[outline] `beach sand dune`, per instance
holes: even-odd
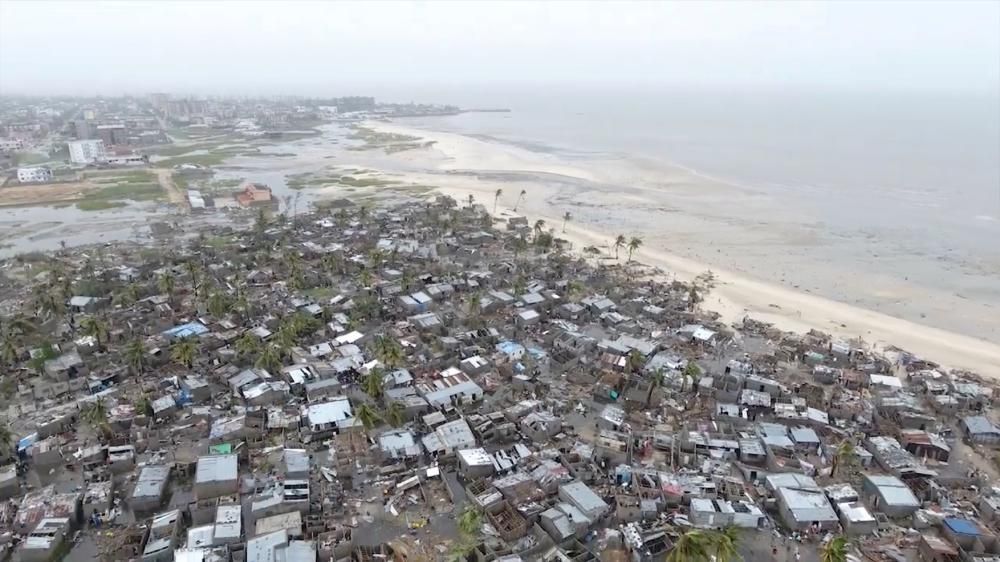
[[[410,174],[416,183],[439,186],[439,191],[463,202],[471,195],[492,210],[496,188],[505,190],[497,205],[498,214],[509,213],[522,188],[532,195],[519,203],[519,211],[534,220],[543,219],[578,250],[589,245],[605,249],[618,231],[642,236],[646,242],[634,259],[661,269],[681,280],[689,280],[710,269],[718,282],[704,306],[721,314],[728,323],[748,317],[772,323],[782,330],[801,332],[816,329],[847,339],[857,337],[880,349],[893,345],[949,367],[969,369],[985,376],[1000,378],[1000,345],[980,339],[813,294],[667,250],[685,236],[672,233],[671,225],[683,224],[690,214],[651,195],[667,189],[675,202],[690,196],[692,205],[711,205],[716,202],[740,212],[754,205],[753,199],[726,190],[725,186],[685,181],[682,173],[668,179],[630,170],[630,181],[619,191],[603,191],[589,182],[621,181],[614,168],[596,173],[589,168],[567,165],[548,155],[455,134],[425,131],[376,121],[367,125],[382,131],[418,136],[435,141],[433,149],[400,153],[410,164],[421,160],[427,171]],[[815,243],[815,227],[781,223],[782,217],[762,215],[759,220],[734,225],[745,238],[748,253],[759,239],[767,251],[792,252]],[[909,286],[887,281],[882,298],[901,303],[914,296]],[[490,180],[487,172],[498,171],[540,174],[533,179],[512,184]],[[553,187],[544,175],[560,176],[580,181],[578,188]],[[661,224],[636,219],[652,206],[659,206],[654,216]],[[985,314],[984,307],[966,302],[972,315]],[[563,228],[562,213],[567,209],[573,210],[573,219]],[[468,176],[445,172],[466,171]],[[846,268],[843,276],[856,275]],[[697,229],[686,240],[699,236]],[[661,243],[668,237],[674,244]],[[576,213],[589,208],[595,212]],[[850,288],[850,278],[843,283]]]

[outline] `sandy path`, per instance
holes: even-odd
[[[860,338],[879,349],[893,345],[949,367],[969,369],[982,375],[1000,379],[1000,346],[978,339],[953,333],[812,295],[709,266],[656,248],[644,247],[635,253],[633,259],[647,265],[660,268],[685,282],[711,269],[716,278],[716,285],[704,304],[705,308],[719,313],[726,322],[739,321],[745,316],[771,323],[783,330],[801,333],[816,329],[847,339]],[[531,215],[529,223],[541,218],[561,237],[571,241],[576,251],[592,245],[605,250],[614,237],[570,221],[562,232],[562,218],[553,216]],[[492,198],[486,190],[446,187],[437,190],[463,203],[471,193],[491,209]],[[512,210],[500,204],[497,215],[513,216]]]
[[[649,242],[634,255],[637,261],[660,268],[682,280],[689,280],[710,269],[716,274],[717,284],[703,307],[720,313],[727,322],[737,321],[746,316],[772,323],[780,329],[802,333],[816,329],[847,339],[859,337],[877,348],[896,346],[949,367],[969,369],[985,376],[1000,378],[1000,345],[814,295],[679,256]],[[547,156],[508,146],[500,146],[459,135],[418,130],[402,126],[377,122],[368,125],[380,131],[422,136],[435,142],[435,154],[419,151],[399,153],[399,158],[425,164],[439,170],[454,170],[528,172],[562,175],[591,181],[595,177],[587,171],[560,163],[550,166]],[[562,217],[531,208],[531,221],[541,218],[561,236],[570,240],[577,250],[590,245],[605,249],[614,235],[602,232],[595,226],[571,221],[562,234]],[[471,195],[492,210],[496,184],[472,181],[468,178],[419,177],[418,182],[441,185],[438,191],[463,202]],[[516,194],[505,193],[503,201],[513,200]],[[498,214],[509,213],[509,209],[498,205]],[[628,224],[621,227],[628,232]]]
[[[184,209],[188,209],[189,202],[186,196],[176,185],[173,180],[173,171],[166,168],[156,168],[152,169],[157,175],[158,181],[160,185],[166,192],[170,201]]]
[[[83,182],[73,182],[38,185],[16,185],[0,188],[0,207],[8,206],[35,205],[65,201],[75,201],[86,191],[99,187],[98,185],[85,181]]]

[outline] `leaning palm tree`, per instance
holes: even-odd
[[[616,262],[619,258],[619,249],[626,247],[627,243],[626,236],[619,234],[616,238],[613,245],[615,252],[615,256]]]
[[[692,530],[681,535],[666,558],[666,562],[707,562],[709,559],[710,538],[704,531],[698,530]]]
[[[562,232],[565,233],[566,231],[566,226],[568,222],[572,219],[572,215],[569,211],[565,212],[562,218],[563,218]]]
[[[820,562],[846,562],[848,558],[848,539],[844,536],[838,536],[833,538],[820,549]]]
[[[81,321],[81,330],[87,335],[94,337],[99,348],[107,341],[108,332],[108,328],[105,322],[96,316],[89,316]]]
[[[173,297],[175,288],[176,281],[172,273],[166,272],[160,276],[157,283],[160,291],[167,294],[171,298]]]
[[[632,257],[635,251],[637,251],[641,246],[643,242],[640,238],[636,237],[632,237],[627,246],[628,250],[628,262],[632,262]]]
[[[711,536],[712,548],[712,553],[715,558],[715,562],[732,562],[741,558],[737,548],[740,538],[740,528],[732,525],[728,525]]]
[[[366,430],[371,430],[381,419],[376,410],[371,405],[364,403],[359,406],[355,413],[355,417],[362,423]]]
[[[406,417],[405,407],[403,403],[397,401],[393,401],[386,410],[385,415],[386,421],[393,427],[401,427],[405,421]]]
[[[188,368],[191,367],[197,354],[197,345],[192,339],[186,338],[174,343],[171,347],[171,357],[173,361]]]
[[[10,424],[5,423],[0,425],[0,459],[3,459],[9,451],[8,449],[12,444],[14,437]]]
[[[836,476],[838,469],[849,464],[853,461],[855,453],[855,448],[853,443],[850,439],[846,439],[840,443],[835,453],[831,470],[831,477]]]
[[[106,432],[108,429],[108,408],[103,398],[98,398],[87,405],[82,412],[82,417],[92,428]]]
[[[538,219],[534,224],[533,228],[534,234],[534,241],[537,242],[540,234],[542,233],[546,223],[543,219]]]
[[[516,212],[520,203],[526,195],[526,190],[522,189],[515,203],[515,206],[513,207],[513,211]]]
[[[377,400],[381,399],[384,393],[384,374],[381,369],[373,368],[363,380],[362,388],[368,395]]]
[[[137,338],[128,343],[125,349],[125,359],[133,373],[137,378],[143,371],[146,364],[146,352],[144,344],[141,339]]]
[[[496,213],[498,200],[502,196],[503,192],[503,190],[498,188],[495,192],[494,201],[493,214],[495,215]]]

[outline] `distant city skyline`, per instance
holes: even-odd
[[[1000,2],[562,3],[486,3],[164,2],[43,2],[0,1],[0,94],[134,94],[161,91],[201,94],[369,94],[403,100],[408,89],[420,92],[478,87],[722,88],[881,91],[962,92],[995,95],[1000,91]]]

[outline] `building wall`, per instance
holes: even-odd
[[[81,140],[68,143],[70,159],[73,163],[84,164],[103,161],[107,159],[106,149],[102,140]]]
[[[52,173],[50,169],[41,167],[35,168],[18,168],[17,173],[18,181],[22,183],[39,183],[51,181],[52,177]]]

